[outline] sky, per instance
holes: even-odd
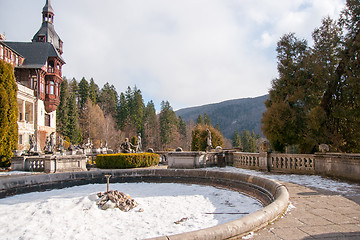
[[[281,36],[294,31],[298,37],[308,40],[311,46],[311,35],[315,28],[319,27],[323,18],[327,16],[337,19],[345,4],[345,0],[182,0],[52,0],[51,4],[55,12],[54,22],[56,31],[64,43],[63,47],[66,64],[63,68],[63,75],[68,79],[76,78],[79,82],[83,76],[89,81],[92,77],[101,89],[106,82],[115,86],[118,93],[125,92],[128,86],[140,89],[146,103],[152,99],[158,110],[162,100],[169,101],[174,110],[235,99],[261,96],[267,94],[273,79],[277,77],[276,45]],[[0,0],[0,32],[4,34],[7,41],[30,41],[41,25],[42,19],[41,12],[46,0]]]

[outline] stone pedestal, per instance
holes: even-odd
[[[169,152],[167,156],[168,156],[168,168],[173,168],[190,169],[204,167],[206,167],[206,153],[204,152]]]

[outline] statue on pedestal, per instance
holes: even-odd
[[[29,147],[28,154],[34,153],[35,149],[36,143],[35,135],[33,134],[29,136],[29,145],[30,145]]]
[[[142,151],[141,135],[141,133],[139,133],[137,138],[137,142],[136,151],[137,153]]]
[[[207,127],[206,131],[208,132],[207,142],[207,146],[206,150],[209,151],[213,148],[212,143],[212,139],[211,132]]]

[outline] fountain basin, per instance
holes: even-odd
[[[125,170],[104,170],[84,172],[76,172],[13,177],[0,179],[0,197],[5,197],[7,196],[36,191],[42,191],[57,188],[61,188],[92,183],[106,183],[104,175],[108,174],[112,175],[110,180],[112,183],[117,182],[164,182],[185,183],[209,185],[216,186],[239,191],[254,197],[261,201],[265,207],[258,211],[234,221],[208,228],[190,232],[169,236],[158,237],[153,239],[163,240],[172,239],[225,239],[240,236],[269,224],[284,213],[287,208],[289,201],[289,195],[286,187],[275,181],[255,176],[237,173],[221,172],[221,171],[165,169],[129,169]]]

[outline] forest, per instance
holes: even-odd
[[[191,125],[189,126],[179,117],[177,117],[168,101],[161,101],[161,112],[157,114],[154,104],[151,100],[145,105],[142,95],[141,90],[136,87],[128,87],[126,91],[118,94],[114,86],[107,83],[100,89],[92,77],[89,82],[83,77],[79,83],[76,79],[68,80],[65,77],[60,90],[60,102],[57,113],[57,132],[62,135],[68,143],[75,145],[79,145],[90,140],[96,148],[106,146],[111,149],[115,150],[119,149],[121,143],[127,138],[134,144],[136,144],[138,134],[141,134],[143,149],[152,148],[159,150],[175,149],[177,146],[190,151],[191,131]]]

